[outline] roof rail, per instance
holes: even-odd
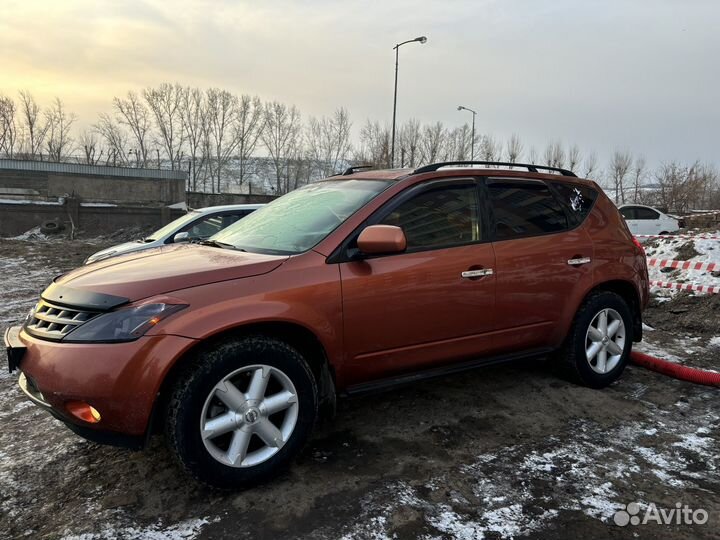
[[[359,170],[370,169],[374,168],[374,166],[372,165],[358,165],[360,166],[355,166],[349,167],[342,173],[336,176],[345,176],[353,174]]]
[[[474,165],[499,166],[512,168],[517,167],[526,168],[529,172],[538,173],[538,169],[557,172],[564,176],[576,177],[577,175],[570,170],[554,167],[531,164],[503,162],[487,161],[451,161],[447,162],[441,162],[428,165],[415,169],[412,174],[419,174],[429,172],[433,172],[443,167],[447,167],[465,165]]]

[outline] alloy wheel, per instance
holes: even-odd
[[[625,346],[626,334],[624,321],[618,312],[609,307],[598,312],[591,322],[586,334],[585,345],[586,358],[591,368],[599,374],[606,374],[613,370],[621,360]]]
[[[214,459],[228,466],[241,468],[255,466],[273,457],[291,437],[297,422],[299,406],[297,392],[294,385],[288,376],[277,368],[266,365],[250,365],[232,372],[215,385],[205,400],[200,420],[200,431],[203,444]]]

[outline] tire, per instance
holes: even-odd
[[[281,341],[262,335],[222,341],[200,354],[183,369],[176,381],[169,401],[165,426],[168,445],[184,469],[197,480],[210,486],[223,489],[250,487],[273,477],[286,467],[306,442],[313,428],[317,415],[318,400],[316,382],[304,358],[294,349]]]
[[[554,363],[560,374],[576,383],[597,389],[606,387],[619,378],[627,364],[632,346],[632,315],[630,309],[624,299],[616,293],[608,291],[597,291],[587,297],[576,314],[570,331],[561,350],[555,355]],[[602,328],[602,316],[605,312],[607,331],[604,336],[598,328]],[[613,328],[617,329],[612,333]]]
[[[43,234],[55,234],[60,232],[64,228],[62,224],[57,220],[48,220],[41,223],[40,229]]]

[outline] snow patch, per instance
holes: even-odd
[[[206,518],[188,520],[166,527],[161,522],[145,527],[123,527],[119,528],[105,527],[101,533],[86,533],[78,535],[69,535],[62,537],[65,540],[108,540],[120,538],[124,540],[188,540],[197,537],[203,527],[211,522]]]

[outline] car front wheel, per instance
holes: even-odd
[[[186,470],[200,481],[215,487],[228,488],[248,487],[272,477],[290,462],[308,438],[314,424],[317,412],[317,392],[314,378],[305,360],[295,349],[276,339],[259,336],[223,342],[197,356],[178,378],[170,400],[166,425],[166,434],[170,447]]]

